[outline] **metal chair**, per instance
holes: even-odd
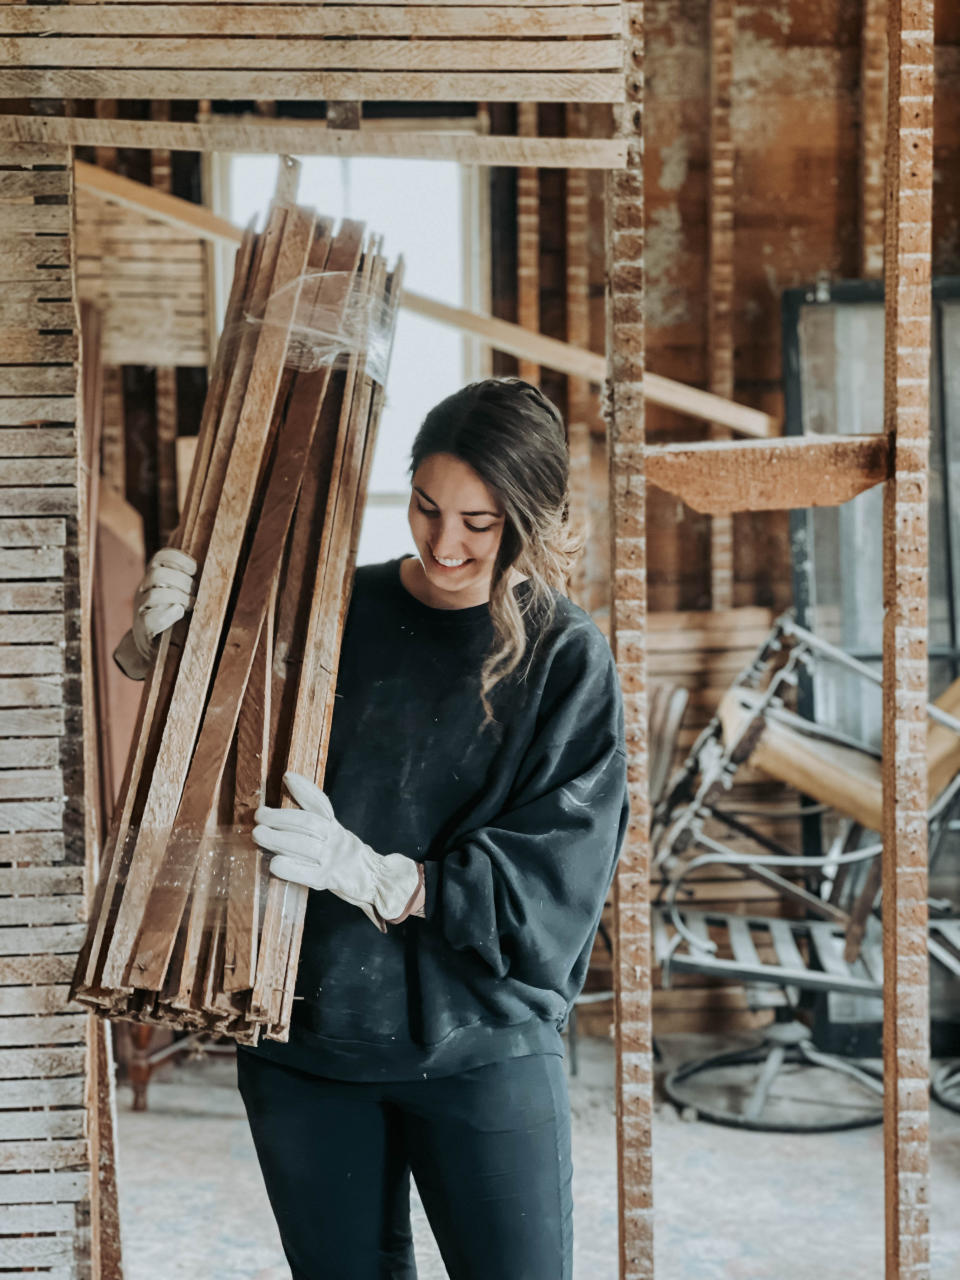
[[[718,712],[671,783],[655,815],[654,860],[669,876],[665,899],[653,914],[655,957],[667,986],[672,972],[685,971],[744,981],[752,1007],[774,1008],[776,1020],[761,1044],[684,1065],[666,1077],[665,1090],[677,1104],[719,1123],[786,1131],[846,1128],[880,1121],[880,1073],[815,1048],[809,1029],[795,1017],[804,992],[823,992],[871,999],[879,1023],[882,976],[878,899],[880,849],[875,832],[882,825],[879,753],[863,743],[799,716],[785,704],[802,674],[818,662],[834,662],[879,685],[877,674],[785,618],[780,618],[750,664],[723,697]],[[801,857],[750,823],[751,814],[731,809],[728,794],[738,770],[748,762],[803,792],[814,804],[780,812],[782,816],[830,815],[837,833],[825,856]],[[796,921],[692,910],[679,904],[692,874],[713,862],[764,882],[812,918]],[[960,801],[960,722],[942,706],[929,706],[928,754],[933,795],[928,813],[931,861],[940,854]],[[772,1104],[775,1084],[792,1067],[817,1068],[851,1087],[825,1112],[785,1117]],[[960,922],[949,916],[949,903],[932,903],[930,958],[954,980],[960,977],[960,949],[955,948]],[[751,842],[757,853],[731,849],[727,832]],[[960,694],[960,681],[940,700],[953,710]],[[720,1100],[707,1096],[707,1085],[726,1091]]]

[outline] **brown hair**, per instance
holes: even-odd
[[[527,647],[526,616],[533,616],[541,634],[555,610],[555,592],[565,592],[579,545],[568,526],[568,452],[562,418],[556,406],[535,386],[515,377],[477,381],[448,396],[427,414],[412,446],[411,473],[429,456],[447,452],[469,465],[500,501],[506,517],[491,582],[490,610],[495,640],[481,672],[481,699],[488,718],[493,718],[489,696],[494,687],[520,665]],[[509,584],[512,568],[526,575],[530,584],[519,600]]]

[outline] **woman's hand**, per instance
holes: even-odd
[[[133,679],[143,679],[155,659],[157,648],[157,636],[181,619],[195,604],[194,579],[197,569],[196,561],[190,556],[174,548],[164,548],[156,553],[148,563],[147,570],[137,589],[134,599],[133,627],[123,638],[114,653],[114,659],[127,676]]]
[[[303,776],[288,771],[284,776],[285,785],[299,808],[259,808],[255,815],[254,841],[271,855],[270,872],[283,879],[316,890],[327,889],[359,908],[385,933],[387,922],[400,922],[409,914],[422,885],[422,869],[416,861],[396,853],[380,855],[336,821],[331,804],[321,789]]]

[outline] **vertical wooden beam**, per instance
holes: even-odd
[[[535,167],[520,167],[517,172],[517,323],[534,332],[540,331],[539,278],[540,236],[539,227],[539,173]],[[517,105],[517,134],[526,137],[537,137],[537,103],[524,102]],[[518,362],[519,376],[535,384],[539,382],[541,366],[522,358]]]
[[[586,170],[566,170],[566,206],[565,233],[567,342],[586,350],[590,347],[588,178]],[[582,377],[570,376],[568,380],[568,440],[570,459],[570,509],[572,523],[586,541],[590,531],[590,480],[592,396],[589,382]],[[586,137],[583,104],[568,104],[566,108],[566,134],[573,139]],[[579,603],[583,604],[587,582],[587,564],[585,555],[580,557],[571,588]]]
[[[101,426],[101,466],[103,483],[122,497],[126,494],[125,471],[126,463],[125,416],[122,369],[118,366],[105,366],[103,372],[103,418]]]
[[[709,390],[730,400],[734,399],[734,344],[733,321],[734,262],[734,152],[731,123],[731,96],[735,17],[733,0],[711,0],[710,61],[710,148],[708,324]],[[715,516],[711,520],[711,609],[726,610],[734,607],[733,515]],[[730,430],[714,425],[710,431],[713,439],[730,439]]]
[[[176,475],[176,441],[178,428],[176,368],[172,366],[158,366],[156,370],[155,397],[156,415],[157,498],[158,533],[161,543],[166,543],[177,524],[179,516]],[[168,194],[172,193],[171,151],[165,149],[151,150],[151,186]],[[170,119],[170,102],[153,101],[151,105],[151,119],[161,121]]]
[[[890,0],[888,30],[888,114],[886,159],[885,298],[885,427],[891,437],[894,467],[884,493],[883,760],[883,853],[886,1280],[926,1280],[929,1276],[928,1180],[929,1176],[929,1035],[927,925],[927,770],[926,759],[929,389],[931,342],[931,232],[933,157],[934,0]]]
[[[648,1280],[653,1274],[651,980],[650,968],[649,823],[646,674],[646,577],[644,439],[644,226],[643,111],[644,3],[639,0],[622,5],[625,28],[625,104],[619,109],[618,132],[628,145],[627,167],[607,175],[607,346],[608,356],[607,423],[610,455],[612,587],[610,634],[624,692],[631,817],[615,884],[615,1000],[617,1043],[616,1072],[621,1280]]]
[[[861,41],[860,182],[860,270],[862,278],[880,278],[883,273],[885,184],[884,179],[887,108],[887,34],[888,0],[863,0],[863,21]]]

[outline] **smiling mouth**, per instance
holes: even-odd
[[[452,572],[463,567],[470,562],[470,558],[458,559],[439,559],[431,549],[429,549],[432,564],[437,568],[443,571]]]

